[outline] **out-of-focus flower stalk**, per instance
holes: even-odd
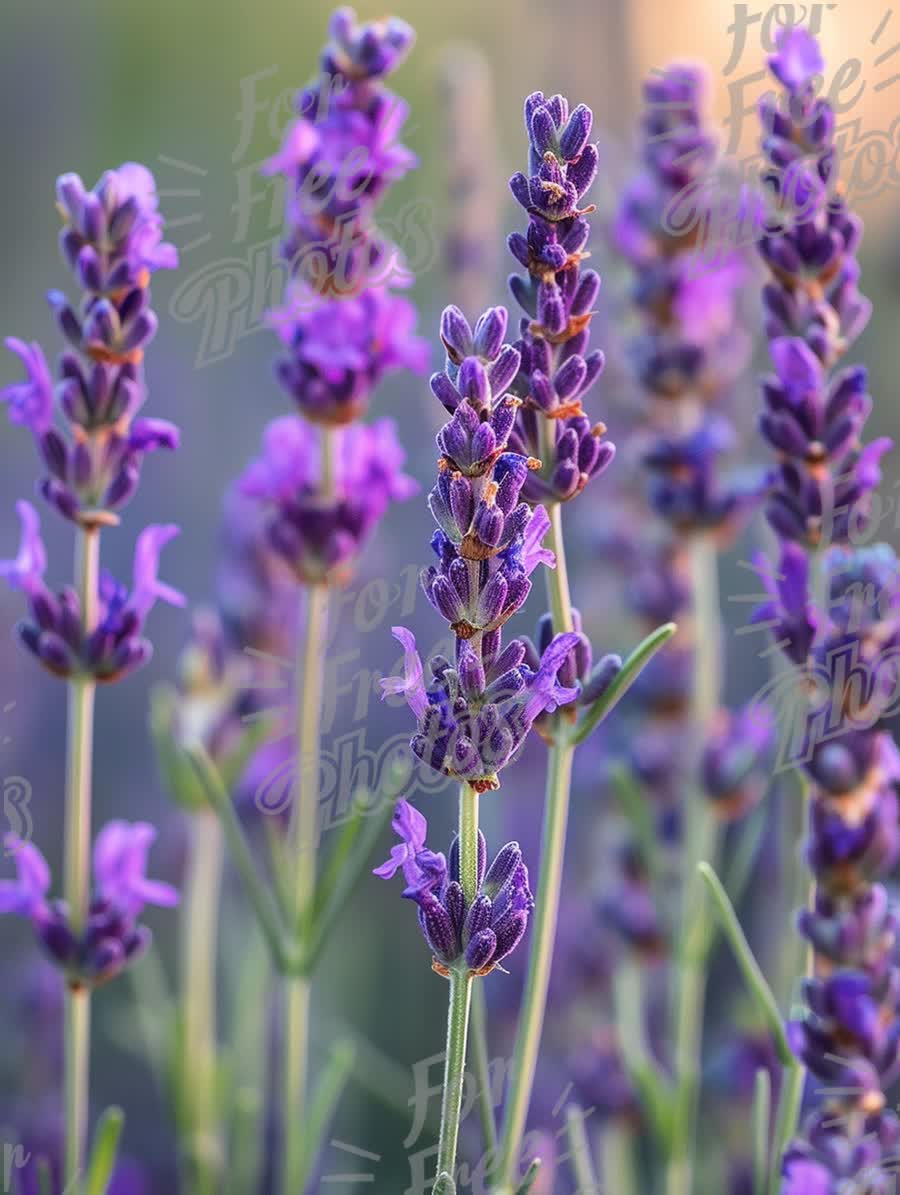
[[[223,1145],[219,1131],[216,990],[216,967],[224,840],[219,820],[211,810],[201,810],[190,818],[190,858],[181,924],[181,1053],[183,1081],[182,1094],[187,1121],[188,1135],[185,1164],[185,1189],[195,1195],[217,1195],[223,1167]]]
[[[93,729],[96,682],[92,676],[80,675],[68,680],[68,706],[65,811],[65,869],[64,892],[75,932],[83,931],[88,914],[90,887]],[[90,987],[66,985],[65,1006],[65,1133],[64,1183],[77,1182],[82,1170],[89,1110],[89,1073],[91,997]],[[96,623],[99,575],[100,532],[98,526],[79,526],[76,532],[75,572],[82,617],[82,632],[85,637],[91,634]]]
[[[315,888],[316,866],[319,767],[321,747],[321,714],[324,698],[324,654],[322,647],[326,640],[330,588],[322,583],[308,586],[303,622],[298,640],[296,675],[297,713],[297,790],[293,806],[289,838],[295,872],[290,926],[298,941],[302,938],[304,918],[308,917]],[[283,1096],[284,1151],[283,1160],[283,1189],[286,1194],[304,1189],[304,1136],[296,1129],[308,1114],[306,1093],[309,1045],[310,982],[309,975],[288,975],[284,977],[285,1033]],[[323,492],[326,484],[324,463],[331,453],[326,446],[323,450]],[[327,431],[322,441],[327,446],[329,439]]]

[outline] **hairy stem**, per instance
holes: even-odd
[[[297,725],[297,773],[289,836],[295,870],[290,935],[298,951],[308,929],[315,889],[320,756],[321,715],[324,693],[324,647],[326,639],[329,591],[325,585],[312,585],[308,590],[304,624],[299,640],[296,677]],[[284,978],[284,994],[283,1151],[282,1188],[284,1195],[302,1195],[306,1162],[304,1128],[308,1113],[307,1086],[309,1038],[310,982],[307,975],[289,975]]]
[[[509,1090],[501,1140],[498,1173],[498,1195],[514,1192],[518,1176],[518,1163],[532,1092],[545,1013],[558,916],[570,799],[574,746],[564,730],[557,727],[558,738],[549,752],[536,903],[531,925],[531,945],[526,983],[510,1069]],[[547,585],[555,633],[571,630],[573,626],[572,609],[559,504],[549,507],[550,527],[546,542],[556,556],[556,568],[547,571]]]
[[[437,1166],[437,1174],[454,1176],[466,1062],[472,979],[463,959],[450,972],[450,983],[444,1080]],[[468,906],[477,894],[479,795],[469,784],[463,783],[460,788],[459,807],[459,842],[460,882]]]
[[[80,932],[86,924],[90,898],[92,767],[94,709],[96,683],[92,678],[78,676],[69,681],[65,801],[65,864],[64,897],[68,906],[73,931]],[[89,1106],[90,992],[84,987],[68,987],[66,994],[65,1027],[65,1183],[73,1184],[82,1172]],[[79,528],[77,533],[75,573],[84,633],[92,632],[97,620],[100,539],[98,528]]]

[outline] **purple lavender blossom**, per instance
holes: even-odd
[[[369,288],[409,278],[398,250],[380,236],[373,224],[373,211],[389,186],[417,164],[416,158],[398,139],[408,115],[407,105],[384,86],[383,77],[398,67],[415,42],[412,28],[397,18],[357,26],[352,8],[337,10],[331,21],[331,41],[323,53],[319,81],[299,93],[295,102],[299,118],[288,128],[281,150],[267,164],[264,172],[286,176],[286,236],[282,251],[292,270],[321,298],[346,298]]]
[[[306,284],[294,283],[289,287],[283,307],[270,312],[269,318],[288,350],[277,364],[278,379],[308,420],[338,426],[357,419],[365,413],[371,395],[388,372],[405,368],[421,374],[428,365],[427,343],[414,335],[417,313],[410,302],[382,288],[370,288],[357,296],[325,301]]]
[[[614,241],[634,270],[633,302],[642,326],[631,348],[635,372],[648,398],[660,405],[661,429],[655,427],[642,458],[651,475],[650,499],[655,510],[679,532],[716,530],[730,536],[745,520],[759,496],[756,478],[722,483],[718,459],[734,446],[731,425],[719,408],[749,354],[749,341],[739,319],[738,299],[747,277],[746,263],[732,250],[707,263],[703,258],[696,231],[703,226],[703,187],[716,164],[717,147],[703,111],[709,82],[705,70],[693,64],[676,63],[645,81],[641,134],[642,168],[627,189],[614,225]],[[677,207],[689,195],[696,209],[690,227],[680,226]]]
[[[458,839],[454,836],[449,853],[449,865],[443,853],[434,853],[425,846],[427,824],[423,815],[402,798],[397,804],[392,826],[403,842],[392,849],[390,859],[373,871],[379,878],[390,879],[401,869],[407,884],[402,896],[417,903],[420,927],[434,957],[432,968],[443,975],[463,963],[471,973],[481,976],[488,974],[513,951],[523,937],[534,902],[528,885],[528,873],[518,844],[512,841],[501,848],[488,868],[486,840],[480,831],[476,895],[469,903],[460,884]]]
[[[423,667],[412,633],[398,626],[393,633],[405,650],[404,676],[388,678],[381,682],[384,695],[403,695],[418,721],[418,732],[410,743],[415,756],[434,770],[465,781],[479,792],[500,788],[498,773],[512,761],[538,717],[572,701],[578,696],[579,686],[565,687],[557,678],[570,653],[578,647],[579,637],[571,632],[557,635],[544,652],[535,671],[525,663],[526,645],[514,638],[501,650],[499,630],[482,634],[480,650],[468,641],[459,639],[456,664],[438,655],[431,659],[432,684],[426,687]]]
[[[11,913],[30,918],[39,941],[51,959],[65,971],[70,986],[98,986],[113,978],[147,949],[151,938],[149,930],[137,922],[146,904],[170,907],[178,902],[178,893],[170,885],[146,878],[147,856],[157,832],[149,823],[108,822],[97,838],[94,849],[94,893],[85,927],[77,931],[72,928],[67,907],[62,901],[47,901],[51,885],[50,869],[44,857],[34,845],[7,834],[4,844],[14,857],[17,879],[0,881],[0,913]]]
[[[291,567],[298,579],[308,584],[327,583],[349,575],[359,555],[392,501],[406,500],[418,490],[414,480],[401,471],[406,456],[397,438],[394,422],[386,418],[369,425],[354,425],[344,430],[340,439],[333,496],[321,492],[321,454],[317,433],[297,416],[284,416],[270,423],[263,436],[263,455],[249,465],[240,483],[241,493],[264,504],[268,511],[267,536],[272,547]]]
[[[775,377],[764,381],[761,432],[780,457],[766,513],[783,542],[780,579],[769,587],[774,599],[760,615],[769,615],[791,661],[804,665],[807,697],[803,764],[811,789],[806,858],[815,882],[813,907],[800,912],[799,930],[813,947],[815,966],[803,989],[805,1009],[790,1029],[792,1049],[824,1086],[817,1105],[783,1159],[783,1191],[790,1195],[837,1192],[847,1186],[869,1191],[888,1190],[900,1124],[886,1108],[886,1093],[900,1072],[900,977],[895,950],[897,918],[882,883],[900,855],[897,787],[900,782],[900,754],[884,723],[896,685],[891,661],[900,643],[900,590],[896,557],[886,545],[856,549],[854,531],[867,527],[872,493],[880,480],[879,459],[890,443],[880,440],[863,447],[862,432],[871,408],[865,369],[855,367],[830,373],[865,323],[870,309],[855,288],[860,271],[854,257],[863,229],[836,187],[835,114],[827,100],[817,98],[813,78],[823,66],[817,42],[805,29],[783,29],[769,67],[787,91],[787,106],[765,99],[761,108],[770,185],[779,208],[759,249],[774,278],[764,292]],[[825,609],[816,609],[809,589],[825,592]],[[808,564],[803,550],[816,552]]]
[[[510,290],[526,314],[521,324],[521,339],[515,346],[520,355],[520,370],[512,390],[523,400],[511,442],[516,451],[541,460],[541,469],[528,478],[522,494],[530,502],[569,501],[610,464],[616,448],[602,439],[606,425],[589,421],[581,402],[602,371],[605,359],[600,349],[587,353],[593,307],[601,285],[596,271],[581,269],[591,228],[585,217],[595,209],[593,205],[580,206],[597,173],[598,150],[590,141],[594,115],[584,104],[570,111],[568,101],[560,94],[547,99],[538,91],[525,101],[525,120],[529,141],[529,177],[517,172],[510,180],[510,190],[529,216],[528,234],[514,233],[509,237],[509,250],[528,274],[510,276]]]
[[[817,98],[810,81],[822,59],[815,39],[804,29],[783,30],[769,68],[788,90],[788,104],[779,108],[770,98],[762,102],[763,148],[770,164],[766,177],[777,205],[758,248],[773,277],[763,292],[772,357],[777,376],[763,380],[765,410],[760,423],[762,434],[778,455],[779,467],[773,478],[767,514],[777,534],[813,547],[845,541],[852,526],[863,530],[869,515],[870,494],[880,482],[879,459],[892,444],[884,438],[863,447],[861,434],[871,408],[865,367],[855,366],[832,375],[833,368],[865,326],[872,306],[859,295],[857,254],[863,224],[848,208],[838,189],[833,110],[826,99]]]
[[[63,334],[73,347],[60,356],[58,383],[54,386],[41,346],[9,338],[6,346],[21,358],[27,377],[0,390],[0,400],[8,403],[11,422],[30,427],[47,474],[40,487],[45,498],[65,517],[89,527],[118,521],[114,512],[132,496],[138,484],[145,455],[178,447],[179,431],[168,421],[136,417],[147,398],[142,365],[144,349],[156,332],[157,319],[150,307],[149,281],[153,270],[177,266],[176,249],[162,240],[162,222],[152,175],[145,167],[132,163],[107,172],[90,192],[76,174],[62,175],[57,183],[58,206],[65,223],[59,244],[83,294],[77,311],[59,290],[48,295]]]
[[[22,538],[17,558],[0,562],[0,574],[12,588],[25,592],[31,620],[20,623],[17,630],[23,644],[51,674],[64,678],[89,676],[100,682],[115,682],[147,663],[152,653],[152,645],[142,634],[148,614],[158,599],[180,607],[185,604],[185,596],[158,578],[159,557],[163,546],[179,533],[177,526],[148,526],[136,542],[133,585],[130,593],[106,571],[101,573],[98,589],[97,624],[88,632],[83,629],[81,605],[75,590],[69,586],[54,596],[43,581],[47,560],[37,513],[31,505],[23,500],[16,504],[22,527]]]

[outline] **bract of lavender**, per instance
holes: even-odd
[[[29,934],[41,964],[13,970],[14,1031],[41,1035],[0,1100],[5,1186],[24,1192],[311,1192],[342,1181],[376,1190],[502,1195],[728,1191],[740,1195],[888,1195],[897,1173],[898,980],[893,872],[898,856],[896,556],[885,543],[891,440],[863,434],[875,407],[865,366],[845,363],[874,311],[860,291],[859,163],[847,160],[843,67],[829,93],[818,5],[804,28],[783,5],[759,21],[769,90],[757,108],[763,166],[756,186],[733,173],[710,118],[707,70],[681,58],[646,77],[636,146],[622,160],[604,132],[621,118],[540,90],[524,96],[528,162],[508,183],[520,217],[511,235],[513,317],[497,299],[504,87],[492,73],[489,32],[432,56],[434,16],[422,14],[415,69],[433,73],[442,129],[418,122],[385,83],[414,47],[410,24],[335,11],[317,72],[258,174],[285,211],[266,325],[280,343],[270,395],[292,405],[262,428],[260,453],[224,489],[212,587],[187,580],[167,521],[137,529],[130,586],[99,569],[100,538],[113,550],[141,480],[140,510],[166,509],[155,479],[175,477],[183,545],[203,515],[177,486],[180,466],[144,458],[179,446],[175,425],[145,415],[144,356],[162,319],[150,308],[150,275],[179,265],[159,208],[180,196],[133,162],[106,173],[91,191],[73,174],[58,179],[62,254],[82,295],[48,294],[65,346],[55,375],[40,343],[8,340],[26,376],[0,389],[13,425],[31,431],[41,465],[36,504],[18,497],[19,549],[0,569],[25,611],[13,635],[48,697],[61,679],[68,690],[64,855],[59,881],[41,801],[22,775],[4,781],[2,932]],[[438,153],[444,198],[440,339],[446,357],[427,403],[408,398],[428,362],[391,192],[430,191]],[[171,811],[163,815],[132,761],[120,767],[114,815],[94,834],[91,778],[116,776],[116,736],[151,675],[149,730]],[[756,440],[748,431],[752,336],[760,317],[773,372],[763,372]],[[548,53],[534,79],[576,90],[580,47],[563,59]],[[146,631],[155,602],[185,607],[193,605],[176,662],[160,613]],[[157,1077],[163,1121],[112,1059]],[[242,144],[259,106],[260,73],[241,81]],[[72,527],[77,545],[71,585],[57,563],[55,532]],[[735,6],[731,72],[754,23]],[[754,119],[733,79],[729,122]],[[420,935],[387,895],[398,877]],[[368,635],[381,667],[359,666]],[[743,646],[769,638],[757,665]],[[407,583],[420,571],[421,610]]]

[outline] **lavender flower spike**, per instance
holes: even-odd
[[[152,452],[177,448],[179,431],[168,421],[136,417],[147,398],[142,366],[144,351],[155,334],[158,321],[150,306],[149,278],[156,269],[173,269],[178,263],[175,247],[162,241],[162,221],[153,177],[144,166],[130,162],[105,174],[91,191],[75,173],[61,176],[57,182],[58,207],[64,222],[59,245],[82,293],[75,306],[58,290],[47,297],[70,348],[62,354],[55,386],[40,345],[9,337],[5,345],[22,360],[27,377],[0,390],[0,401],[7,401],[11,422],[30,428],[47,474],[39,485],[46,500],[68,519],[89,527],[117,522],[116,511],[130,499],[138,485],[144,457]]]
[[[96,987],[112,979],[146,950],[151,940],[150,931],[137,923],[146,904],[170,907],[178,903],[178,893],[170,885],[146,878],[147,855],[157,833],[149,823],[108,822],[97,838],[94,849],[95,892],[84,929],[76,933],[70,925],[68,909],[63,902],[46,900],[51,886],[50,869],[38,848],[9,834],[4,841],[8,851],[13,854],[18,878],[0,881],[0,912],[28,917],[45,952],[66,974],[70,987]]]
[[[31,619],[19,624],[17,630],[23,644],[51,674],[64,678],[84,676],[106,683],[117,681],[147,663],[152,653],[152,644],[142,636],[146,618],[157,599],[180,607],[186,603],[183,594],[158,579],[159,557],[163,546],[180,532],[173,526],[150,526],[141,533],[136,543],[133,586],[130,593],[105,570],[100,576],[97,609],[97,624],[91,632],[83,631],[80,599],[71,586],[54,595],[43,580],[47,562],[37,513],[29,503],[21,501],[16,505],[22,525],[22,542],[16,559],[0,562],[0,577],[5,577],[10,587],[25,592]]]
[[[813,82],[823,66],[817,42],[805,29],[782,29],[768,66],[787,91],[787,104],[762,103],[763,145],[778,210],[759,249],[773,276],[764,293],[771,352],[777,375],[763,382],[762,434],[779,456],[766,513],[782,541],[780,579],[761,617],[770,616],[790,660],[802,665],[806,702],[795,739],[811,790],[806,858],[814,879],[814,901],[798,915],[799,932],[813,949],[814,965],[803,985],[804,1013],[789,1029],[792,1049],[820,1083],[816,1106],[782,1160],[782,1191],[787,1195],[846,1190],[887,1191],[895,1164],[900,1122],[885,1104],[900,1070],[900,974],[896,953],[897,915],[883,882],[900,856],[897,785],[900,781],[900,755],[887,725],[894,685],[879,666],[900,650],[900,567],[888,545],[859,548],[857,532],[866,528],[886,440],[863,446],[862,432],[871,408],[865,369],[854,367],[831,373],[865,323],[870,309],[856,289],[861,221],[848,211],[838,185],[834,111]],[[824,596],[819,609],[810,591]]]
[[[379,878],[390,879],[402,868],[407,885],[402,895],[416,903],[422,932],[433,954],[433,969],[446,977],[462,964],[474,975],[489,975],[515,948],[523,937],[533,904],[526,867],[518,843],[506,843],[487,868],[487,847],[483,834],[479,833],[478,888],[473,900],[466,899],[460,881],[458,838],[454,838],[449,851],[449,866],[443,853],[434,853],[425,846],[427,824],[423,815],[402,798],[397,804],[392,826],[403,843],[392,848],[390,860],[373,871]]]

